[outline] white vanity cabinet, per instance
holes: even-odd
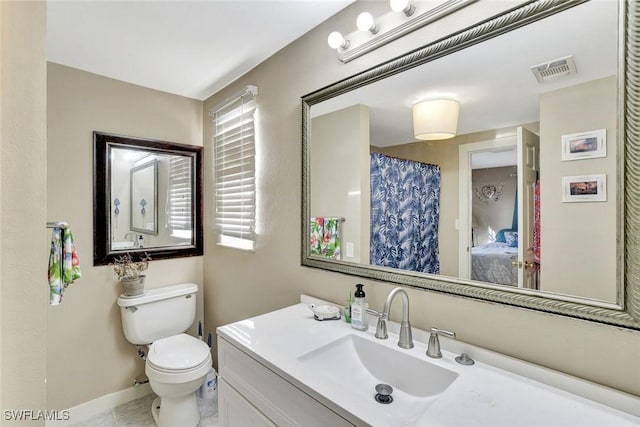
[[[237,392],[223,379],[219,379],[218,384],[218,400],[219,422],[220,426],[235,426],[258,427],[275,427],[275,425],[254,406],[250,402]]]
[[[304,426],[331,427],[351,426],[355,425],[322,404],[261,363],[238,348],[224,338],[218,336],[219,389],[218,394],[219,422],[221,427]]]
[[[217,328],[219,373],[219,417],[221,426],[238,427],[253,426],[306,427],[375,426],[398,427],[448,426],[465,427],[490,426],[635,427],[640,426],[640,398],[457,341],[441,339],[443,358],[433,359],[426,356],[429,333],[413,328],[414,348],[404,349],[397,346],[399,325],[389,321],[389,339],[376,339],[373,325],[366,331],[356,331],[343,321],[316,321],[308,305],[309,297],[303,296],[305,302]],[[385,406],[375,399],[376,385],[385,383],[393,388],[393,402]],[[476,361],[474,365],[461,365],[454,359],[464,351]]]

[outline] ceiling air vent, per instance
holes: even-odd
[[[547,81],[556,79],[561,77],[573,75],[577,72],[574,60],[572,56],[564,57],[531,67],[533,73],[539,83],[543,83]]]

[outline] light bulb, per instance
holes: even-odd
[[[416,7],[412,4],[410,0],[390,0],[390,6],[393,11],[398,12],[402,12],[408,17],[412,15],[415,11]]]
[[[344,49],[348,46],[349,42],[346,40],[344,38],[340,32],[333,32],[329,34],[327,41],[328,41],[328,45],[333,49],[337,49],[341,48]]]
[[[373,16],[367,12],[363,12],[358,16],[357,21],[357,26],[360,31],[369,31],[373,34],[376,34],[378,31],[378,27],[374,20]]]
[[[390,6],[393,11],[398,12],[402,12],[407,6],[410,2],[409,0],[390,0]]]

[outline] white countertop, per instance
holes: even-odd
[[[513,427],[517,426],[606,427],[640,426],[640,416],[631,414],[563,390],[557,386],[567,384],[566,390],[580,390],[619,408],[640,408],[640,398],[619,392],[559,373],[468,345],[462,347],[476,359],[475,365],[463,366],[453,360],[458,354],[447,351],[449,341],[441,338],[443,359],[431,359],[426,356],[425,334],[414,329],[414,349],[406,350],[397,347],[398,336],[390,332],[387,341],[374,338],[375,328],[370,326],[368,331],[356,331],[342,320],[316,321],[307,305],[303,303],[218,328],[218,336],[226,340],[325,405],[355,424],[368,424],[378,426],[474,426]],[[372,398],[364,398],[348,393],[348,389],[321,372],[309,368],[298,357],[349,334],[354,334],[382,345],[458,373],[457,379],[440,395],[431,399],[426,410],[415,411],[408,422],[406,410],[398,398],[390,405],[381,405]],[[483,354],[489,354],[490,363],[482,363]],[[500,369],[502,358],[508,370]],[[512,372],[527,372],[527,378]],[[396,415],[399,410],[405,411],[402,418]],[[530,378],[542,379],[546,384]]]

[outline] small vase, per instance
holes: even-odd
[[[145,277],[144,275],[134,279],[120,279],[123,286],[125,296],[138,296],[144,294],[144,281]]]

